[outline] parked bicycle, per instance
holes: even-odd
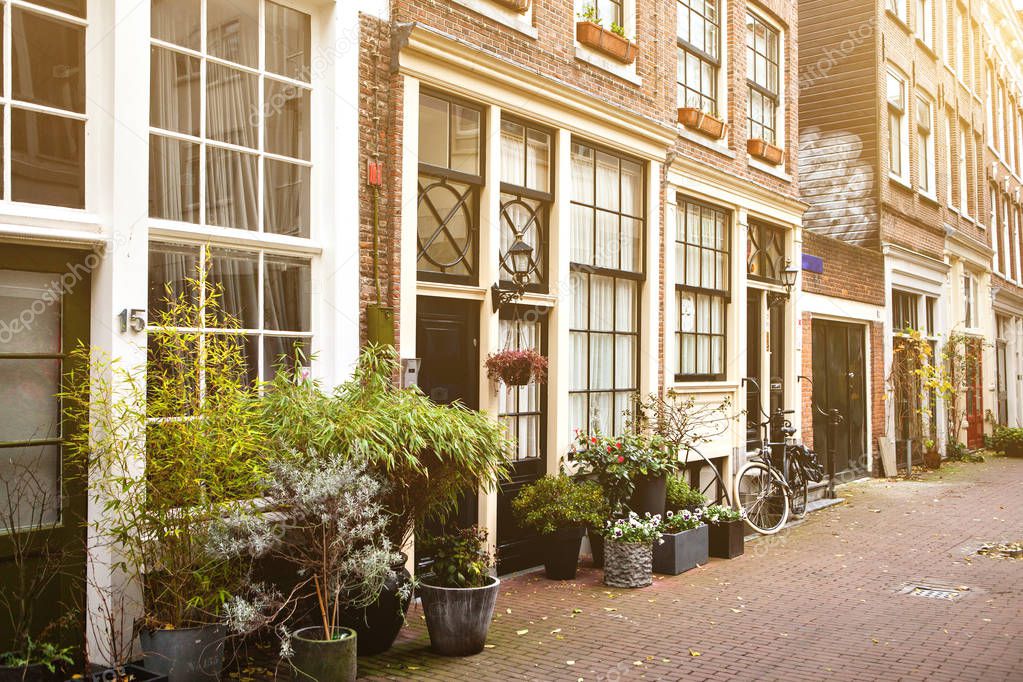
[[[735,502],[745,514],[747,523],[755,530],[763,534],[774,534],[783,527],[791,514],[801,518],[806,512],[809,481],[820,482],[825,474],[815,452],[794,440],[795,429],[786,417],[795,411],[779,409],[767,419],[759,424],[764,433],[763,444],[758,454],[741,467],[735,478],[734,489]]]

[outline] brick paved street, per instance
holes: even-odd
[[[713,560],[709,565],[674,578],[658,577],[652,587],[628,592],[603,587],[599,570],[582,569],[577,583],[554,583],[535,573],[504,581],[488,647],[480,656],[448,660],[431,654],[420,610],[414,605],[405,631],[392,651],[377,657],[360,659],[360,675],[375,679],[500,680],[787,680],[802,679],[1023,680],[1023,560],[991,558],[974,554],[981,542],[1023,540],[1023,460],[994,459],[982,464],[954,464],[915,482],[871,481],[852,485],[843,492],[848,503],[813,514],[806,522],[776,536],[747,544],[747,555],[732,561]],[[898,593],[909,582],[923,580],[970,588],[955,602]]]

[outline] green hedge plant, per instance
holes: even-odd
[[[520,524],[542,535],[548,535],[564,528],[584,526],[599,529],[610,513],[609,505],[599,484],[595,481],[578,481],[563,473],[553,476],[545,476],[522,488],[512,502],[512,509]]]
[[[694,512],[707,504],[707,498],[700,491],[693,489],[682,476],[671,476],[667,482],[666,509],[676,512],[683,510]]]

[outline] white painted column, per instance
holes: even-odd
[[[659,318],[661,281],[660,258],[661,243],[660,226],[660,181],[662,164],[652,160],[647,166],[646,231],[646,269],[640,305],[640,372],[638,385],[641,397],[657,392],[661,369],[659,354],[659,343],[662,331]]]
[[[486,136],[483,142],[486,165],[484,172],[485,182],[480,195],[479,256],[478,270],[480,287],[488,288],[499,280],[500,223],[501,137],[500,133],[501,109],[497,106],[490,106],[484,110],[484,121]],[[500,350],[499,313],[494,311],[489,294],[480,304],[479,345],[480,370],[479,375],[479,409],[496,420],[498,413],[498,383],[488,378],[481,365],[489,354]],[[478,499],[478,525],[488,532],[488,550],[492,554],[496,551],[497,533],[497,485],[479,490]]]
[[[550,293],[558,300],[548,318],[548,346],[549,368],[547,394],[547,471],[552,474],[558,471],[560,461],[572,444],[569,423],[569,396],[571,359],[570,326],[572,293],[569,267],[571,247],[571,198],[572,186],[571,163],[571,133],[563,128],[555,131],[554,185],[556,189],[552,207],[549,241],[549,271]]]
[[[416,358],[416,314],[417,250],[418,214],[416,210],[418,193],[419,99],[419,80],[404,75],[403,82],[402,177],[401,191],[400,266],[400,320],[399,335],[400,353],[403,358]]]
[[[87,209],[99,212],[109,224],[109,239],[104,260],[93,274],[91,344],[129,370],[143,371],[146,359],[146,340],[144,334],[120,331],[117,316],[122,309],[147,309],[148,273],[148,186],[150,3],[145,0],[121,0],[99,2],[94,0],[89,4],[90,26],[86,35],[87,75],[90,91],[87,154]],[[139,594],[111,566],[119,560],[116,548],[90,524],[88,535],[90,557],[86,598],[87,644],[90,659],[101,662],[111,653],[103,606],[111,599],[125,599],[125,631],[117,635],[128,638],[134,617],[141,614]],[[105,502],[91,480],[87,514],[91,523],[103,520]],[[141,476],[144,469],[144,451],[139,451],[132,470]],[[122,389],[111,376],[114,392]]]

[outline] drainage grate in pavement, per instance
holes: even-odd
[[[908,594],[908,595],[948,601],[956,601],[971,589],[966,586],[955,586],[933,582],[911,582],[904,585],[899,591],[900,594]]]

